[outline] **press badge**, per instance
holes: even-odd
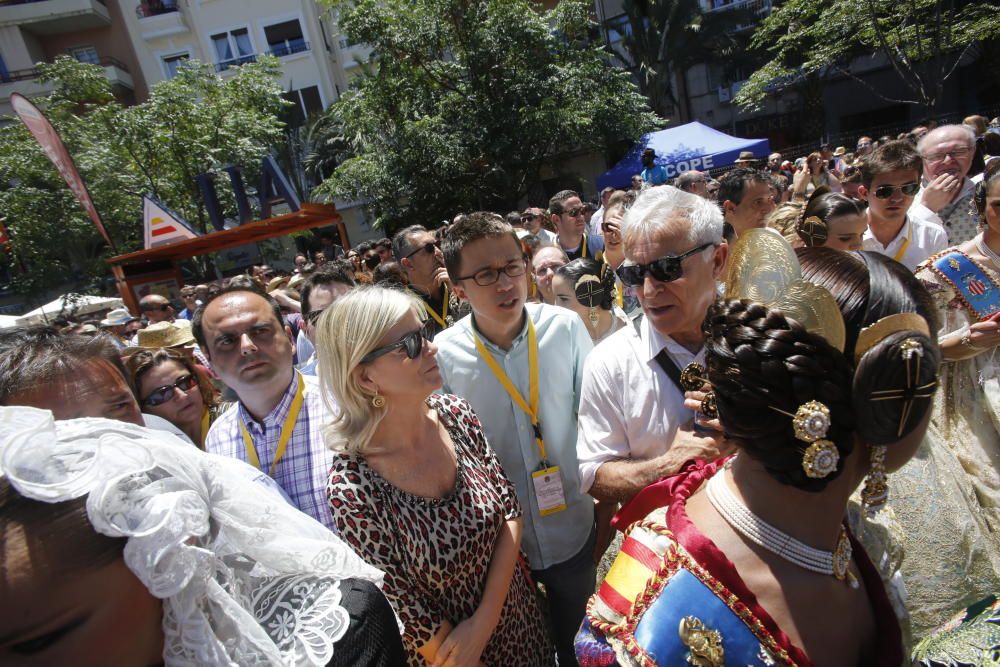
[[[533,482],[540,515],[542,517],[562,511],[566,509],[565,499],[559,466],[544,467],[544,462],[541,468],[532,473]]]

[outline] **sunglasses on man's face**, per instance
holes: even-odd
[[[173,399],[176,394],[175,389],[180,389],[183,393],[189,391],[197,385],[197,380],[190,374],[179,377],[174,383],[159,387],[152,392],[144,399],[141,402],[143,406],[151,407],[155,407]]]
[[[527,214],[523,214],[520,219],[522,223],[529,222],[535,220],[540,216],[537,214],[533,214],[529,213]]]
[[[582,215],[586,208],[582,206],[577,208],[569,209],[564,212],[566,216],[572,217],[576,217]]]
[[[417,358],[422,352],[424,340],[429,340],[433,339],[426,324],[419,329],[413,331],[403,336],[399,341],[376,349],[368,353],[361,359],[360,364],[369,363],[382,356],[401,348],[405,350],[406,356],[411,360]]]
[[[418,247],[403,257],[408,259],[412,257],[418,253],[422,251],[428,254],[432,254],[441,246],[436,242],[428,242]]]
[[[639,264],[623,265],[617,270],[617,274],[625,286],[632,287],[642,286],[647,273],[659,282],[672,282],[682,277],[683,273],[682,261],[688,257],[714,245],[713,243],[706,243],[678,256],[668,255],[657,259],[647,264]]]
[[[921,186],[916,182],[912,182],[897,186],[887,184],[877,187],[873,192],[876,198],[884,200],[892,197],[895,192],[899,191],[905,196],[910,197],[914,196]]]

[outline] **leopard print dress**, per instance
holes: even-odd
[[[404,625],[403,638],[411,667],[425,665],[416,650],[431,639],[444,620],[455,626],[472,615],[481,599],[498,534],[507,520],[522,516],[513,486],[487,443],[478,419],[465,399],[450,395],[431,395],[427,403],[438,412],[454,444],[458,464],[454,491],[442,498],[419,497],[397,489],[367,465],[363,457],[344,453],[336,457],[330,474],[328,496],[340,534],[368,563],[385,571],[384,591]],[[499,623],[480,657],[485,666],[538,666],[554,664],[554,651],[546,633],[544,617],[522,552],[515,570]]]

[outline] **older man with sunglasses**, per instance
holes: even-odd
[[[543,245],[548,245],[555,244],[557,238],[555,233],[547,229],[543,225],[545,218],[545,211],[537,207],[527,207],[521,215],[521,223],[523,227],[533,235],[541,239]]]
[[[393,253],[397,261],[406,273],[409,281],[409,289],[423,301],[429,316],[427,327],[431,337],[452,325],[456,321],[468,313],[468,306],[464,304],[456,297],[450,284],[439,244],[434,234],[421,225],[412,225],[397,232],[392,240]]]
[[[723,440],[717,435],[695,430],[695,413],[684,407],[684,390],[680,384],[680,374],[691,362],[704,363],[701,323],[716,294],[716,281],[721,278],[729,248],[723,239],[723,218],[719,208],[705,199],[666,185],[644,191],[625,215],[622,232],[626,262],[617,270],[622,282],[636,294],[643,312],[634,322],[598,345],[587,359],[581,393],[577,447],[582,489],[600,501],[625,501],[650,483],[676,472],[683,463],[694,458],[711,460],[723,453]]]

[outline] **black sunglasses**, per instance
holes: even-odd
[[[537,214],[523,214],[520,219],[522,223],[531,221],[536,219],[541,216]]]
[[[141,405],[152,407],[160,405],[173,399],[175,395],[175,389],[179,389],[183,392],[187,392],[197,385],[197,381],[191,373],[180,377],[174,383],[159,387],[149,394],[146,398],[141,401]]]
[[[382,356],[401,348],[405,349],[406,354],[409,359],[415,359],[421,354],[424,340],[432,340],[431,334],[427,326],[425,325],[419,329],[411,332],[402,337],[399,341],[386,346],[375,349],[364,356],[359,363],[369,363]]]
[[[585,207],[582,206],[564,211],[565,214],[571,217],[576,217],[580,215],[585,211]]]
[[[655,279],[662,282],[672,282],[682,277],[683,273],[682,263],[684,259],[716,244],[713,243],[705,243],[687,252],[677,256],[666,255],[647,264],[622,265],[616,272],[623,284],[629,287],[635,287],[643,284],[647,272]]]
[[[435,250],[439,248],[439,243],[435,242],[428,242],[418,247],[403,257],[406,258],[410,258],[419,252],[423,251],[429,254],[434,254]]]
[[[915,182],[911,182],[900,186],[884,185],[877,187],[873,192],[878,199],[889,199],[896,191],[900,191],[904,196],[914,196],[920,188],[919,184]]]

